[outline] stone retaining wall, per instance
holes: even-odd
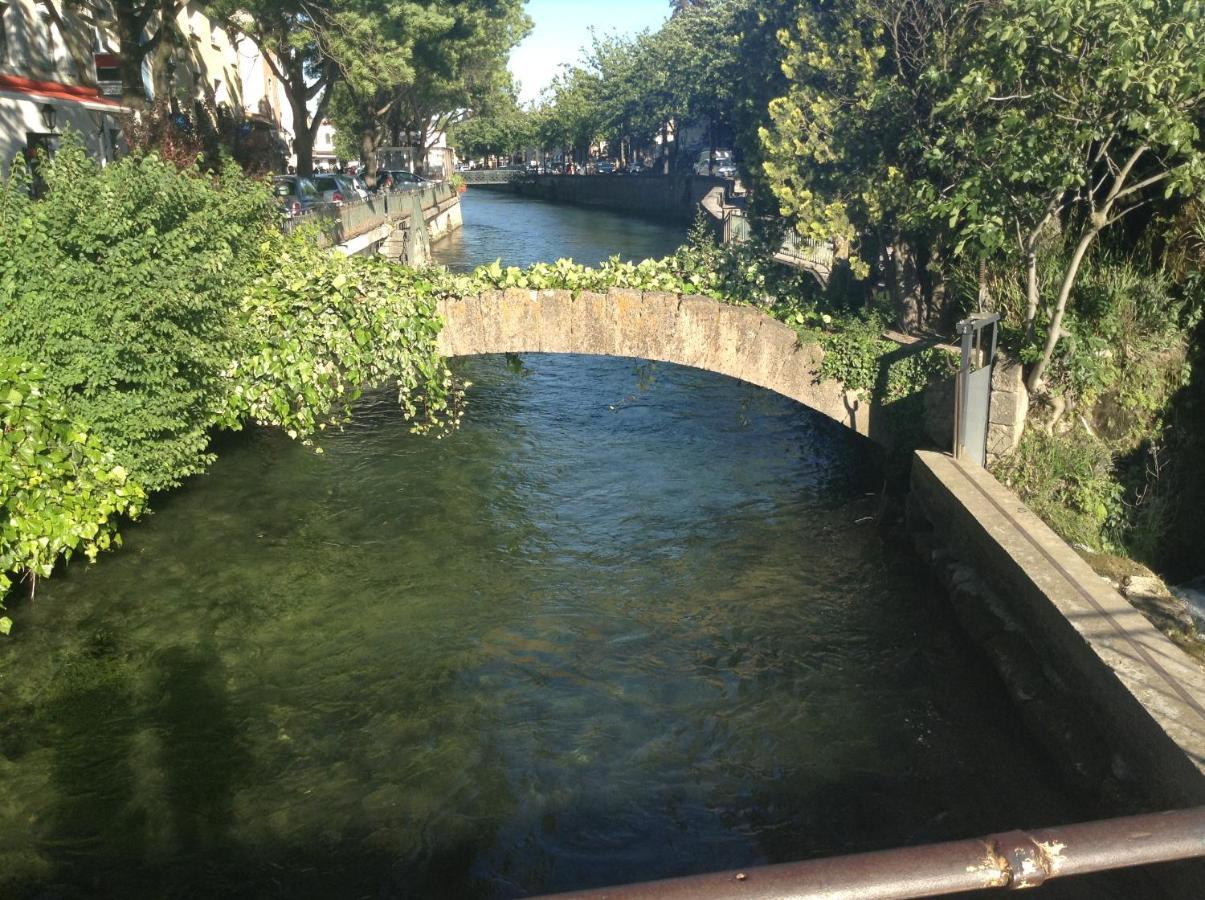
[[[657,176],[579,175],[546,175],[528,177],[510,184],[472,189],[506,190],[528,197],[548,201],[600,207],[611,210],[673,220],[685,224],[693,222],[699,211],[699,203],[713,188],[730,186],[731,182],[717,177],[686,175]]]
[[[949,590],[954,610],[969,635],[996,665],[1031,731],[1044,742],[1055,764],[1084,792],[1104,797],[1117,813],[1205,804],[1205,672],[1117,593],[1012,493],[980,467],[963,465],[944,454],[921,451],[914,456],[908,515],[909,532],[922,554]]]

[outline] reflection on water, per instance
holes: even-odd
[[[567,258],[586,265],[596,265],[614,254],[631,261],[669,256],[686,240],[684,227],[603,210],[524,199],[495,188],[471,187],[461,198],[464,226],[432,244],[433,260],[457,272],[465,272],[498,259],[505,265],[527,267],[537,262]]]
[[[784,399],[715,375],[624,360],[530,356],[517,373],[496,357],[471,362],[471,407],[463,430],[442,441],[411,437],[386,395],[374,396],[348,431],[324,438],[321,457],[269,431],[230,438],[212,472],[157,503],[158,512],[128,532],[126,549],[47,583],[35,602],[16,604],[14,636],[0,648],[0,897],[508,897],[914,842],[1072,819],[979,663],[964,651],[914,569],[861,520],[875,509],[875,458],[860,440]]]

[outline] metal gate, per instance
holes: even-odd
[[[953,454],[955,458],[982,466],[986,464],[987,436],[989,422],[993,365],[996,359],[999,322],[999,313],[977,313],[958,323],[957,330],[961,340],[961,365],[956,381]]]

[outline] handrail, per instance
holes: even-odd
[[[583,900],[768,900],[772,898],[800,900],[846,897],[862,900],[901,900],[992,888],[1014,890],[1035,887],[1050,879],[1205,856],[1205,806],[1187,809],[1089,822],[1031,831],[1009,831],[980,838],[642,883],[555,895]]]
[[[326,203],[317,205],[296,216],[292,216],[284,220],[281,227],[287,233],[305,224],[316,224],[325,242],[329,244],[339,244],[368,233],[387,223],[405,220],[413,208],[415,193],[420,195],[419,203],[424,210],[440,206],[456,196],[455,189],[447,181],[438,183],[407,185],[390,191],[371,195],[366,199],[358,199],[341,203]]]

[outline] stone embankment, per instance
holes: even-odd
[[[1205,803],[1205,671],[1117,592],[1046,525],[985,470],[934,452],[918,451],[913,463],[908,525],[916,546],[948,588],[954,610],[967,632],[995,664],[1034,734],[1044,741],[1053,759],[1065,762],[1065,774],[1087,793],[1103,793],[1116,809],[1131,811],[1153,802],[1167,808]]]
[[[700,203],[713,188],[729,188],[731,181],[717,177],[688,175],[640,175],[630,176],[608,175],[536,175],[492,188],[482,188],[507,190],[532,199],[590,206],[645,216],[672,220],[687,224],[693,222],[699,211]]]

